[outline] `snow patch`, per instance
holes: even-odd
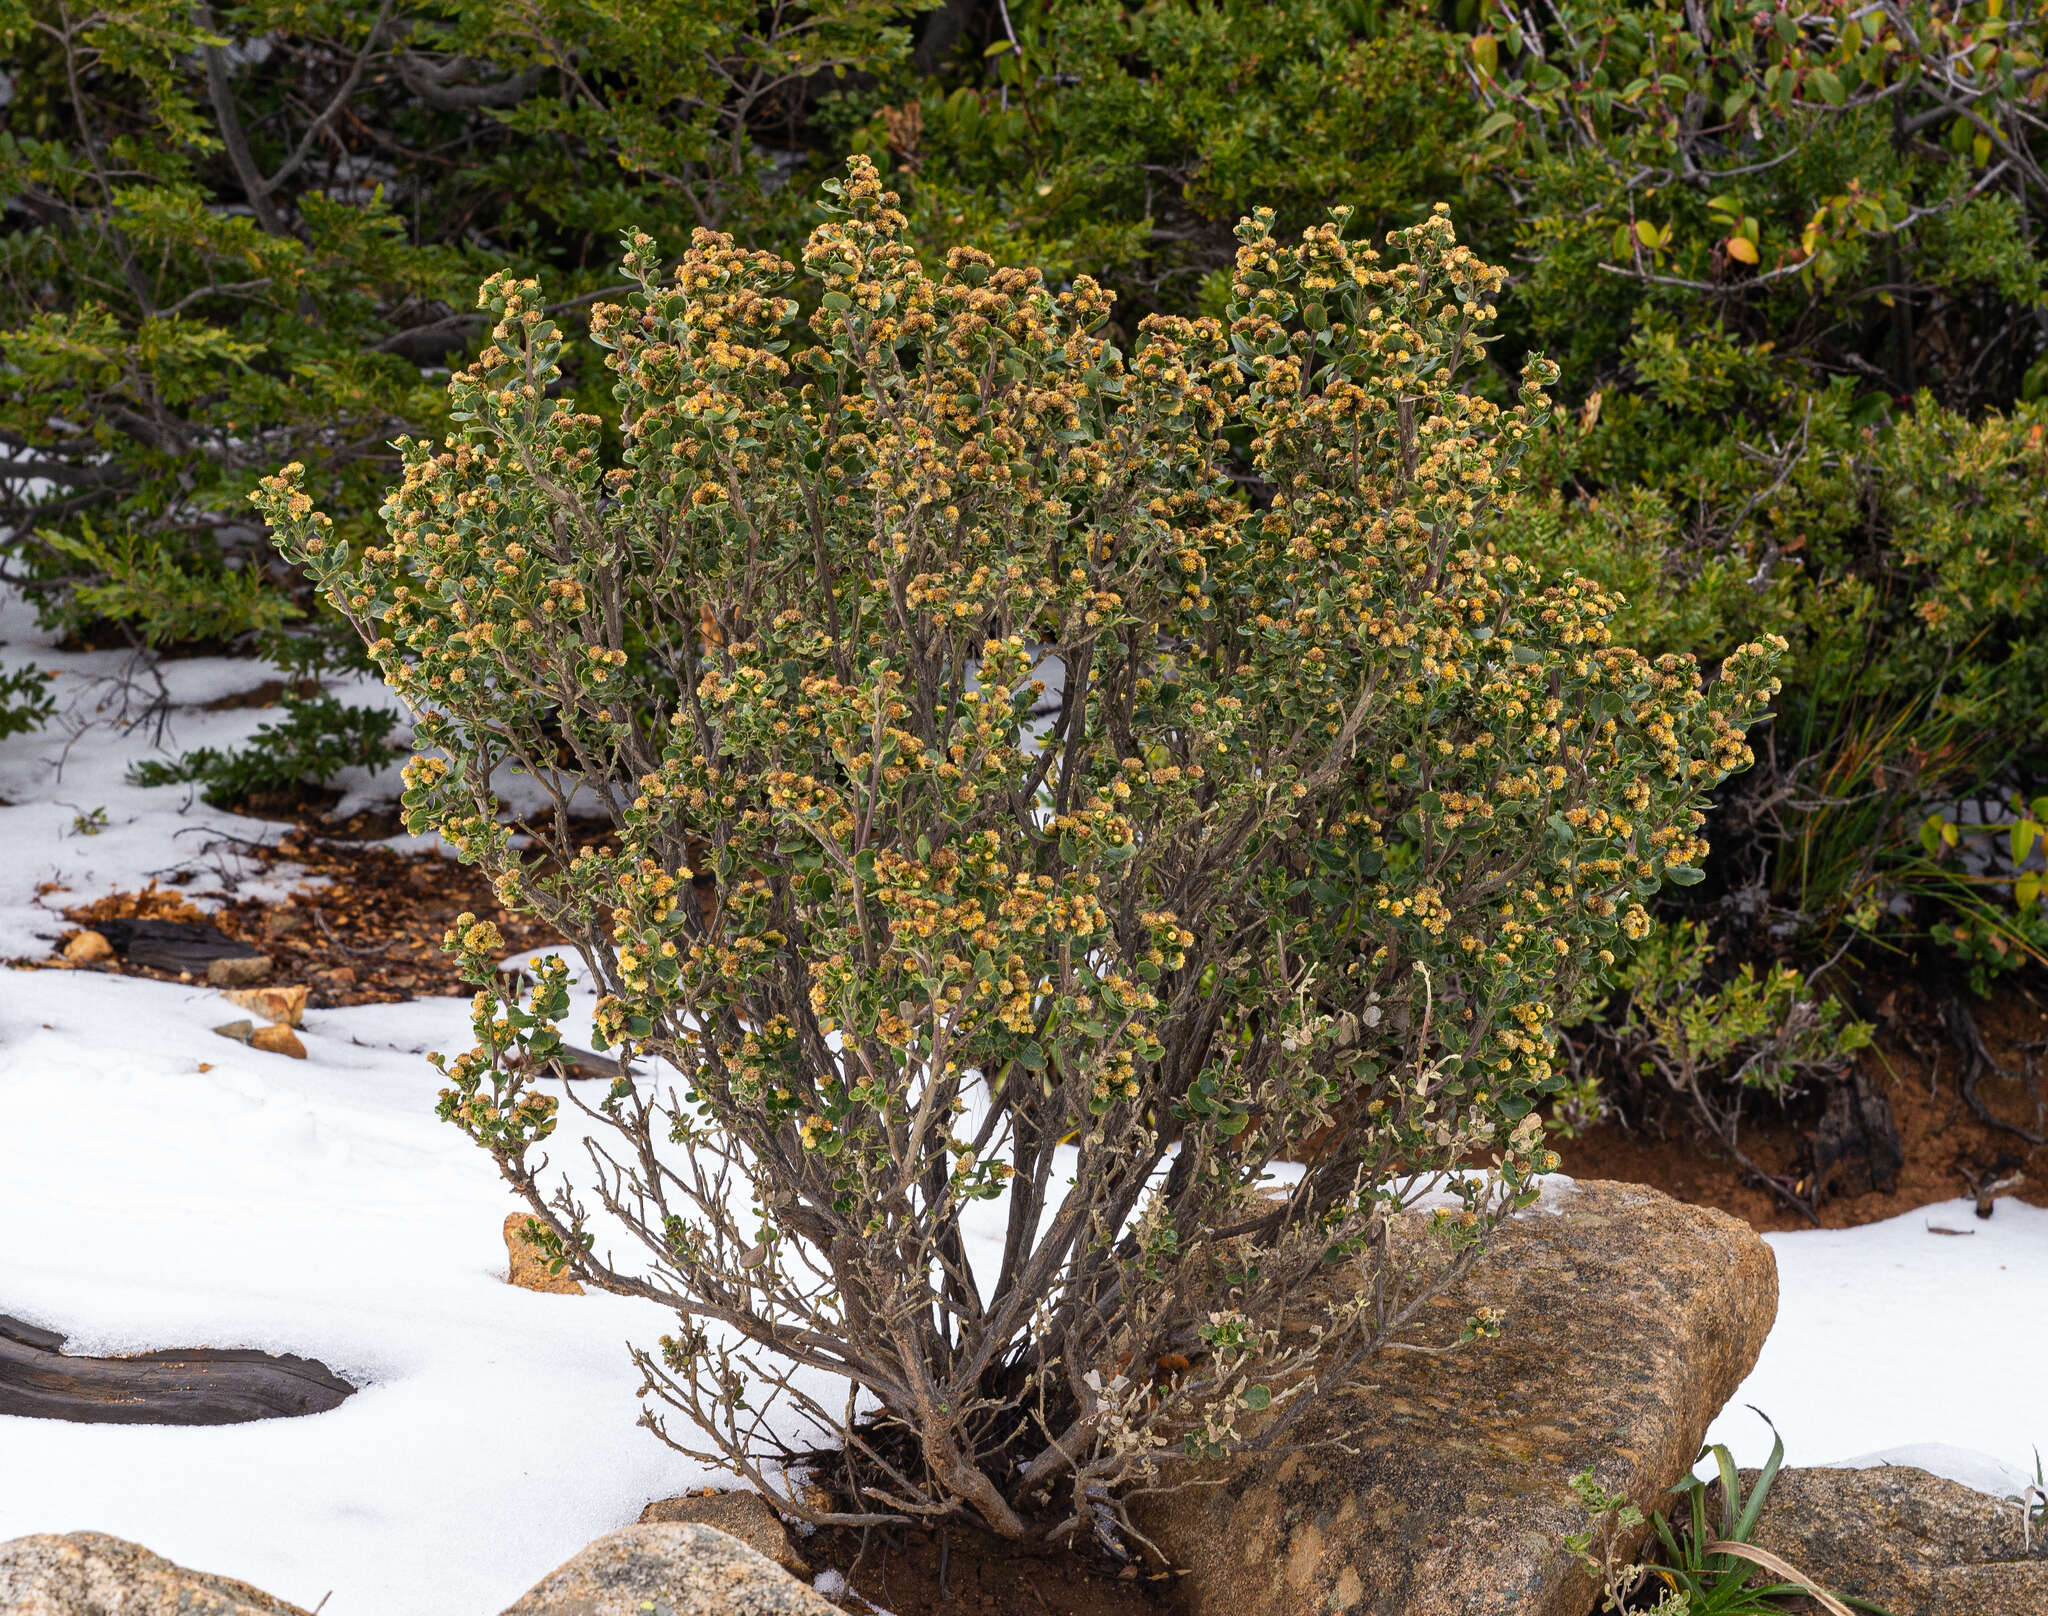
[[[2001,1499],[2019,1495],[2033,1480],[2032,1474],[2023,1472],[1989,1454],[1945,1443],[1934,1442],[1908,1444],[1835,1462],[1823,1468],[1863,1469],[1907,1465]]]
[[[2012,1471],[2031,1477],[2035,1444],[2048,1451],[2048,1395],[2040,1375],[2044,1345],[2048,1345],[2048,1209],[2002,1197],[1990,1219],[1976,1219],[1972,1200],[1955,1199],[1858,1228],[1768,1234],[1779,1269],[1780,1311],[1755,1368],[1708,1432],[1707,1441],[1726,1443],[1742,1466],[1760,1466],[1768,1456],[1772,1435],[1745,1405],[1766,1413],[1783,1435],[1788,1466],[1912,1462],[1979,1489]],[[1952,1469],[1896,1457],[1905,1452],[1971,1457]]]
[[[674,1321],[659,1307],[607,1295],[543,1296],[507,1286],[500,1224],[516,1204],[482,1153],[432,1114],[439,1079],[417,1051],[467,1047],[467,1004],[451,999],[315,1012],[306,1017],[307,1062],[255,1052],[210,1033],[226,1006],[204,988],[55,971],[10,977],[0,1008],[0,1098],[16,1148],[0,1181],[0,1217],[13,1232],[0,1265],[0,1310],[68,1335],[67,1351],[102,1354],[178,1346],[249,1347],[316,1357],[363,1389],[330,1414],[204,1430],[0,1419],[0,1537],[90,1527],[134,1539],[179,1562],[227,1572],[310,1609],[331,1589],[326,1616],[480,1616],[497,1610],[591,1539],[634,1520],[645,1503],[715,1479],[633,1427],[640,1408],[624,1340],[651,1341]],[[555,1142],[558,1158],[581,1153],[572,1116]]]

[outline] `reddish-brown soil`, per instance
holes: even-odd
[[[274,708],[287,693],[302,698],[318,697],[323,689],[317,680],[301,680],[291,684],[280,678],[266,681],[251,689],[222,696],[202,704],[202,710],[212,711]]]
[[[2002,1193],[2048,1206],[2048,1149],[1982,1122],[1964,1102],[1959,1087],[1967,1068],[1941,1024],[1937,1008],[1918,984],[1901,982],[1877,997],[1877,1043],[1860,1057],[1863,1074],[1891,1106],[1904,1152],[1904,1164],[1890,1192],[1870,1190],[1823,1199],[1817,1211],[1822,1227],[1850,1227],[1895,1216],[1936,1201],[1972,1194],[1988,1180],[2020,1170],[2024,1181]],[[1564,1171],[1577,1177],[1619,1179],[1650,1184],[1683,1201],[1718,1207],[1765,1231],[1811,1228],[1809,1220],[1764,1188],[1673,1099],[1632,1129],[1606,1121],[1575,1139],[1553,1138]],[[2009,981],[1991,1002],[1969,1001],[1991,1055],[2011,1076],[1982,1076],[1977,1094],[1992,1114],[2042,1133],[2023,1073],[2033,1062],[2036,1087],[2048,1097],[2048,1063],[2041,1060],[2048,1022],[2041,982]],[[1768,1173],[1796,1174],[1803,1137],[1815,1119],[1811,1103],[1780,1108],[1764,1102],[1749,1106],[1738,1135],[1743,1152]]]
[[[1134,1567],[1120,1574],[1068,1550],[1033,1553],[993,1536],[954,1528],[944,1536],[913,1531],[879,1532],[821,1531],[806,1547],[813,1565],[841,1570],[857,1598],[845,1600],[849,1610],[865,1610],[861,1598],[898,1616],[1138,1616],[1158,1616],[1175,1608],[1165,1595],[1172,1576],[1140,1573]]]

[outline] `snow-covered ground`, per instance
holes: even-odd
[[[483,1154],[432,1114],[439,1081],[423,1054],[468,1047],[466,999],[308,1012],[304,1063],[246,1048],[210,1031],[242,1013],[207,989],[77,972],[0,973],[0,1311],[67,1334],[67,1351],[94,1353],[182,1346],[253,1347],[314,1357],[365,1389],[323,1416],[208,1429],[78,1425],[0,1416],[0,1537],[92,1527],[132,1538],[180,1562],[237,1575],[310,1609],[331,1591],[323,1616],[488,1616],[597,1534],[631,1521],[645,1503],[710,1479],[635,1426],[638,1384],[623,1342],[650,1340],[674,1322],[654,1307],[604,1295],[544,1296],[506,1286],[502,1218],[518,1207]],[[61,672],[54,694],[75,720],[102,718],[74,734],[65,722],[0,743],[0,958],[46,956],[65,907],[195,868],[194,893],[239,881],[242,893],[281,895],[291,883],[287,867],[258,880],[231,838],[273,837],[280,828],[204,807],[187,787],[133,788],[123,778],[150,738],[109,724],[124,654],[60,655],[44,645],[16,600],[0,605],[0,668],[31,660]],[[203,659],[170,664],[170,749],[237,744],[274,713],[196,705],[264,682],[271,670],[247,661]],[[100,809],[105,827],[88,835],[74,823]],[[557,1156],[577,1147],[565,1122]]]
[[[611,1296],[544,1296],[507,1286],[500,1223],[515,1205],[484,1155],[431,1114],[437,1080],[421,1053],[466,1047],[466,1004],[452,999],[307,1013],[304,1063],[247,1049],[210,1032],[230,1011],[207,990],[89,974],[8,974],[0,1016],[0,1105],[5,1114],[0,1310],[67,1333],[71,1352],[120,1352],[172,1346],[246,1346],[313,1356],[364,1389],[327,1415],[199,1430],[0,1418],[0,1537],[92,1527],[137,1540],[183,1563],[229,1572],[310,1609],[331,1590],[326,1616],[488,1616],[593,1537],[632,1520],[645,1503],[708,1479],[634,1426],[637,1379],[622,1345],[674,1326],[660,1310]]]
[[[1709,1432],[1709,1441],[1725,1442],[1743,1466],[1760,1466],[1770,1453],[1771,1432],[1746,1405],[1762,1410],[1783,1434],[1788,1465],[1910,1463],[2003,1497],[2033,1478],[2035,1446],[2048,1455],[2048,1210],[2001,1197],[1990,1219],[1977,1220],[1971,1200],[1948,1201],[1855,1229],[1768,1234],[1779,1267],[1780,1299],[1776,1322],[1756,1366]]]
[[[241,1577],[327,1616],[488,1616],[593,1536],[632,1520],[644,1503],[709,1479],[635,1427],[637,1381],[623,1346],[669,1327],[660,1310],[611,1296],[540,1296],[506,1286],[500,1222],[515,1205],[484,1156],[431,1113],[438,1080],[423,1052],[467,1047],[467,1003],[453,999],[307,1013],[304,1063],[247,1049],[209,1031],[237,1013],[204,989],[78,972],[0,972],[0,1309],[65,1333],[74,1352],[186,1346],[255,1347],[317,1357],[365,1389],[319,1417],[210,1429],[92,1426],[0,1417],[0,1537],[92,1527],[132,1538],[181,1562]],[[1740,1405],[1755,1402],[1779,1424],[1793,1465],[1849,1460],[1925,1443],[1947,1447],[1898,1455],[1999,1492],[2015,1487],[2048,1429],[2040,1360],[2048,1323],[2048,1213],[2007,1200],[1987,1223],[1956,1202],[1857,1231],[1772,1236],[1783,1284],[1779,1321],[1757,1369],[1713,1432],[1749,1464],[1768,1452],[1769,1432]],[[70,736],[63,726],[0,742],[0,957],[42,956],[63,924],[57,910],[188,867],[198,892],[244,876],[231,842],[277,829],[203,807],[185,787],[131,788],[122,777],[149,740],[102,723]],[[214,659],[170,665],[173,747],[236,744],[265,718],[259,711],[198,712],[192,705],[263,681],[261,666]],[[0,600],[0,667],[31,658],[63,672],[56,693],[89,714],[123,657],[49,652],[17,602]],[[75,826],[104,809],[97,835]],[[566,1120],[557,1159],[576,1147]]]

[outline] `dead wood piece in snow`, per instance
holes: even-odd
[[[62,1336],[0,1314],[0,1413],[90,1423],[219,1425],[324,1412],[344,1402],[357,1389],[315,1360],[239,1349],[178,1349],[118,1357],[88,1357],[63,1354]]]

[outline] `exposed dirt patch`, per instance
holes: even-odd
[[[215,919],[224,929],[273,955],[278,980],[307,982],[317,1005],[341,1005],[383,1002],[419,996],[471,993],[440,941],[460,914],[470,913],[498,924],[508,952],[544,946],[558,940],[545,926],[501,908],[480,872],[437,854],[405,855],[376,843],[300,833],[285,837],[265,859],[298,863],[328,884],[299,888],[285,904],[232,901]]]
[[[2025,1181],[2005,1191],[2035,1205],[2048,1205],[2048,1149],[1980,1121],[1960,1092],[1969,1067],[1943,1024],[1939,1000],[1917,980],[1874,985],[1877,1043],[1860,1057],[1864,1077],[1890,1104],[1905,1158],[1891,1190],[1836,1195],[1820,1202],[1821,1226],[1838,1229],[1878,1221],[1939,1201],[1973,1193],[1987,1181],[2021,1170]],[[1577,1139],[1553,1138],[1564,1171],[1578,1177],[1619,1179],[1650,1184],[1685,1202],[1713,1206],[1745,1219],[1760,1231],[1803,1229],[1813,1225],[1764,1188],[1719,1143],[1699,1130],[1684,1103],[1672,1098],[1653,1108],[1644,1125],[1633,1130],[1605,1121]],[[2048,1061],[2042,1060],[2048,1022],[2041,982],[2012,981],[1990,1002],[1968,1001],[1989,1053],[2010,1076],[1983,1075],[1976,1094],[1993,1115],[2025,1126],[2033,1123],[2034,1101],[2021,1075],[2032,1061],[2036,1086],[2048,1094]],[[1743,1150],[1764,1170],[1795,1176],[1801,1171],[1804,1140],[1820,1114],[1817,1096],[1808,1096],[1781,1107],[1761,1100],[1747,1108],[1739,1137]]]
[[[1168,1593],[1175,1578],[1129,1568],[1121,1574],[1069,1550],[1031,1551],[989,1534],[954,1528],[944,1534],[904,1531],[863,1533],[849,1530],[822,1530],[803,1546],[814,1567],[840,1570],[858,1597],[844,1600],[850,1610],[865,1610],[862,1598],[898,1616],[1121,1616],[1157,1616],[1176,1609]]]
[[[440,945],[449,926],[464,912],[497,922],[509,953],[558,942],[543,925],[504,910],[479,872],[436,854],[403,854],[369,839],[391,833],[383,819],[366,816],[338,830],[302,824],[272,846],[246,845],[237,856],[258,873],[289,863],[326,882],[301,887],[282,903],[230,898],[211,914],[191,900],[206,893],[153,885],[141,892],[116,894],[61,911],[74,928],[57,938],[58,955],[79,931],[115,918],[206,922],[273,959],[270,982],[307,985],[311,1005],[322,1008],[472,992]],[[166,980],[186,978],[124,962],[107,962],[89,968]],[[36,963],[61,966],[62,959]]]

